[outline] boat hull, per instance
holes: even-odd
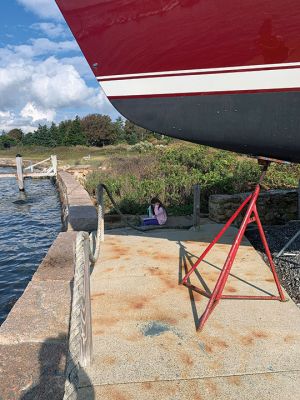
[[[255,155],[300,162],[300,2],[296,0],[219,0],[204,1],[200,0],[56,0],[63,14],[100,84],[111,102],[120,113],[135,123],[148,129],[178,138],[219,148]]]
[[[124,115],[129,119],[144,127],[163,134],[167,132],[170,136],[201,144],[242,153],[298,162],[300,161],[299,142],[300,112],[300,92],[281,93],[237,94],[202,96],[188,96],[117,99],[111,100],[113,105]]]

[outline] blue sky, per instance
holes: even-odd
[[[107,100],[58,9],[54,0],[1,0],[0,11],[0,131],[7,131],[13,128],[20,128],[27,132],[34,129],[40,123],[58,122],[64,119],[72,118],[78,115],[82,116],[96,112],[109,115],[114,119],[119,115]]]

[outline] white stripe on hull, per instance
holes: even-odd
[[[167,76],[161,76],[157,77],[153,76],[142,78],[119,79],[109,80],[101,82],[102,87],[108,97],[137,96],[184,94],[203,93],[248,91],[271,90],[300,88],[300,68],[285,68],[283,69],[252,71],[226,72],[189,75]],[[124,78],[125,74],[120,77]]]
[[[99,76],[95,78],[99,80],[108,79],[113,79],[124,78],[156,76],[169,75],[190,74],[199,73],[203,73],[229,71],[251,70],[264,69],[276,68],[281,69],[285,67],[295,67],[300,66],[300,62],[293,62],[295,63],[265,64],[242,66],[227,67],[213,68],[202,69],[182,70],[169,71],[155,72],[143,73],[129,74],[115,75]]]

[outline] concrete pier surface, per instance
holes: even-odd
[[[208,299],[179,284],[186,271],[202,252],[222,226],[206,222],[198,232],[179,230],[160,230],[141,233],[128,229],[113,230],[106,234],[99,259],[91,275],[93,334],[93,361],[91,366],[81,371],[79,399],[132,400],[196,400],[205,399],[248,400],[256,398],[260,400],[285,399],[299,399],[300,375],[300,311],[291,300],[287,302],[254,300],[222,300],[215,309],[201,332],[195,331],[199,318],[204,310]],[[224,292],[228,294],[278,295],[270,270],[248,241],[244,240],[238,254]],[[208,291],[212,290],[217,279],[237,230],[230,228],[200,266],[197,273],[192,275],[191,283]]]

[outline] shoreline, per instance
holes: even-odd
[[[63,227],[64,231],[59,233],[21,296],[15,304],[0,328],[0,392],[3,398],[19,399],[25,394],[32,394],[33,398],[41,398],[61,399],[63,395],[65,378],[64,374],[68,348],[68,340],[71,305],[71,294],[74,264],[73,249],[77,231],[84,230],[94,230],[97,226],[97,213],[89,196],[82,186],[69,174],[65,172],[59,172],[56,182],[61,201]],[[47,382],[42,384],[43,375]]]

